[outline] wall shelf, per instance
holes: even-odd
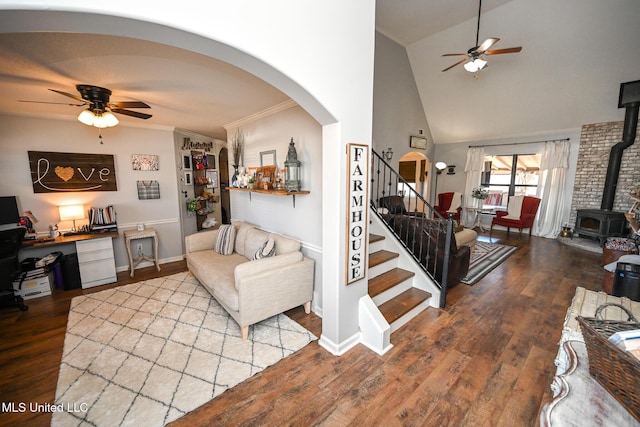
[[[253,188],[254,189],[245,188],[229,187],[228,190],[231,191],[247,192],[251,201],[251,193],[265,194],[269,195],[280,196],[292,196],[293,204],[294,209],[295,207],[295,199],[296,195],[303,195],[310,194],[310,191],[303,190],[294,192],[290,192],[283,190],[276,190],[272,189],[268,190]]]

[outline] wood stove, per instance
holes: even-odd
[[[634,143],[636,135],[640,105],[640,80],[621,84],[618,104],[619,108],[625,107],[625,117],[622,140],[611,148],[601,205],[601,209],[577,209],[575,231],[580,237],[598,238],[602,246],[607,237],[614,236],[623,236],[627,234],[626,218],[623,212],[612,212],[623,151]]]
[[[609,211],[598,209],[581,209],[577,211],[576,225],[574,232],[583,237],[595,238],[599,240],[602,247],[607,237],[616,236],[621,236],[625,233],[626,225],[626,219],[624,213]]]

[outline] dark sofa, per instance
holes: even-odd
[[[427,267],[427,271],[441,284],[445,253],[446,229],[444,220],[430,220],[426,218],[397,214],[385,214],[383,218],[400,238],[408,249],[414,253],[421,264]],[[466,245],[458,247],[456,243],[454,232],[450,239],[450,254],[448,266],[448,285],[456,284],[468,273],[470,260],[470,247]]]

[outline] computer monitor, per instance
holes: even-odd
[[[0,225],[17,225],[19,221],[20,214],[19,213],[16,196],[2,196],[0,199]]]

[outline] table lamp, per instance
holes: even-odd
[[[85,217],[84,207],[81,205],[65,205],[63,206],[59,206],[60,221],[66,221],[73,220],[73,225],[72,232],[77,232],[76,225],[76,220],[84,219]]]

